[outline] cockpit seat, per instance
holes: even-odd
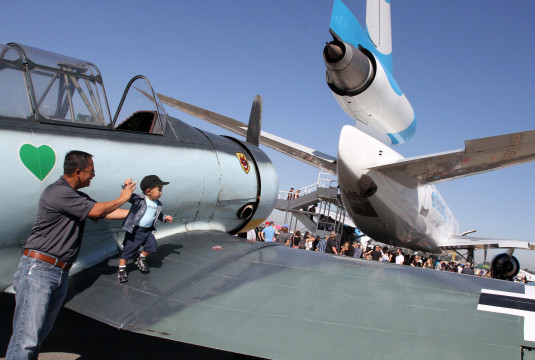
[[[152,133],[157,120],[157,115],[156,111],[136,111],[117,126],[116,127],[117,130],[124,130],[140,132],[148,133]]]

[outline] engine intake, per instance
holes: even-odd
[[[495,256],[492,261],[491,265],[492,277],[497,279],[508,280],[512,281],[517,274],[519,273],[520,267],[519,261],[514,256],[510,256],[506,253],[502,253]]]

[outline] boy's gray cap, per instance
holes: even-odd
[[[147,189],[151,189],[158,186],[161,186],[169,184],[169,182],[165,182],[161,180],[158,176],[154,175],[148,175],[143,178],[141,182],[140,187],[143,192]]]

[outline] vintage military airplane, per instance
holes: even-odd
[[[116,278],[118,244],[124,235],[118,221],[87,222],[81,254],[72,269],[67,307],[120,329],[260,357],[276,359],[354,358],[356,354],[366,358],[391,359],[407,353],[418,360],[455,348],[457,358],[526,359],[535,346],[534,311],[535,294],[522,284],[299,251],[272,243],[250,243],[232,235],[262,222],[273,209],[278,188],[276,172],[266,155],[256,146],[260,139],[260,100],[255,99],[246,142],[218,136],[193,128],[179,120],[167,117],[147,79],[139,75],[130,82],[114,118],[110,116],[102,78],[96,66],[88,62],[13,43],[0,46],[0,133],[5,207],[0,218],[0,287],[5,292],[12,292],[11,281],[32,223],[41,191],[61,174],[61,157],[70,149],[86,150],[94,155],[97,175],[86,191],[97,200],[115,197],[125,177],[139,178],[153,173],[170,182],[161,198],[167,211],[175,220],[158,228],[159,249],[149,260],[150,274],[142,274],[132,268],[128,283],[118,284]],[[310,157],[311,162],[324,161],[318,157]]]
[[[535,160],[535,130],[465,141],[466,149],[406,159],[391,148],[391,144],[400,144],[410,139],[416,130],[416,119],[412,107],[392,76],[392,45],[389,1],[375,0],[367,2],[366,31],[342,1],[335,0],[330,25],[333,40],[325,46],[323,53],[326,69],[326,81],[335,98],[344,111],[356,120],[355,125],[342,127],[337,158],[262,131],[260,138],[262,144],[336,175],[345,209],[355,224],[367,235],[380,242],[410,249],[433,253],[456,249],[468,249],[469,261],[473,261],[473,249],[508,248],[508,253],[497,255],[493,260],[493,276],[503,279],[514,279],[520,268],[519,262],[512,254],[514,248],[530,249],[529,241],[468,237],[461,233],[459,224],[434,184],[445,181],[528,162]],[[159,98],[166,104],[242,135],[247,131],[247,126],[240,122],[160,94]]]
[[[2,214],[0,229],[3,253],[19,254],[20,246],[33,222],[33,217],[40,194],[44,188],[62,174],[62,163],[65,153],[75,148],[94,154],[97,174],[91,186],[96,198],[112,198],[124,176],[140,179],[147,174],[156,174],[172,184],[166,191],[168,210],[177,219],[171,227],[162,226],[162,234],[196,230],[217,230],[232,234],[259,226],[271,212],[278,190],[278,178],[271,161],[259,148],[237,140],[202,132],[175,119],[169,119],[159,101],[150,101],[137,90],[143,89],[149,93],[154,93],[148,80],[142,76],[135,76],[128,85],[115,116],[112,121],[100,73],[94,64],[18,44],[11,44],[0,48],[1,114],[2,159],[5,171],[3,178],[4,184],[15,183],[24,191],[7,193],[7,203],[20,205]],[[121,233],[116,231],[119,225],[104,221],[88,225],[85,244],[73,273],[99,262],[116,251],[115,241],[121,242]],[[4,288],[11,283],[9,271],[1,271],[0,288]],[[2,264],[12,270],[18,256],[9,256],[10,260]]]

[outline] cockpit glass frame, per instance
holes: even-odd
[[[35,118],[35,114],[32,105],[31,93],[27,86],[26,75],[23,64],[23,56],[18,49],[4,44],[0,44],[0,84],[5,85],[0,87],[0,116],[7,117],[27,119],[31,119]]]
[[[156,95],[150,82],[144,75],[137,75],[130,80],[124,92],[116,113],[113,120],[113,128],[116,130],[123,130],[148,133],[153,134],[164,135],[166,126],[168,119],[165,109]]]
[[[111,127],[111,116],[101,74],[97,67],[92,63],[78,59],[15,43],[10,43],[6,46],[2,46],[0,55],[0,81],[15,81],[11,78],[2,79],[2,72],[6,69],[16,70],[22,77],[25,83],[25,97],[29,100],[31,111],[10,110],[6,114],[21,113],[26,118],[33,116],[38,122],[66,122],[86,126]],[[16,101],[15,107],[24,107],[21,101]],[[22,98],[19,93],[16,98]],[[3,89],[11,86],[2,86]],[[14,84],[19,88],[20,84]]]

